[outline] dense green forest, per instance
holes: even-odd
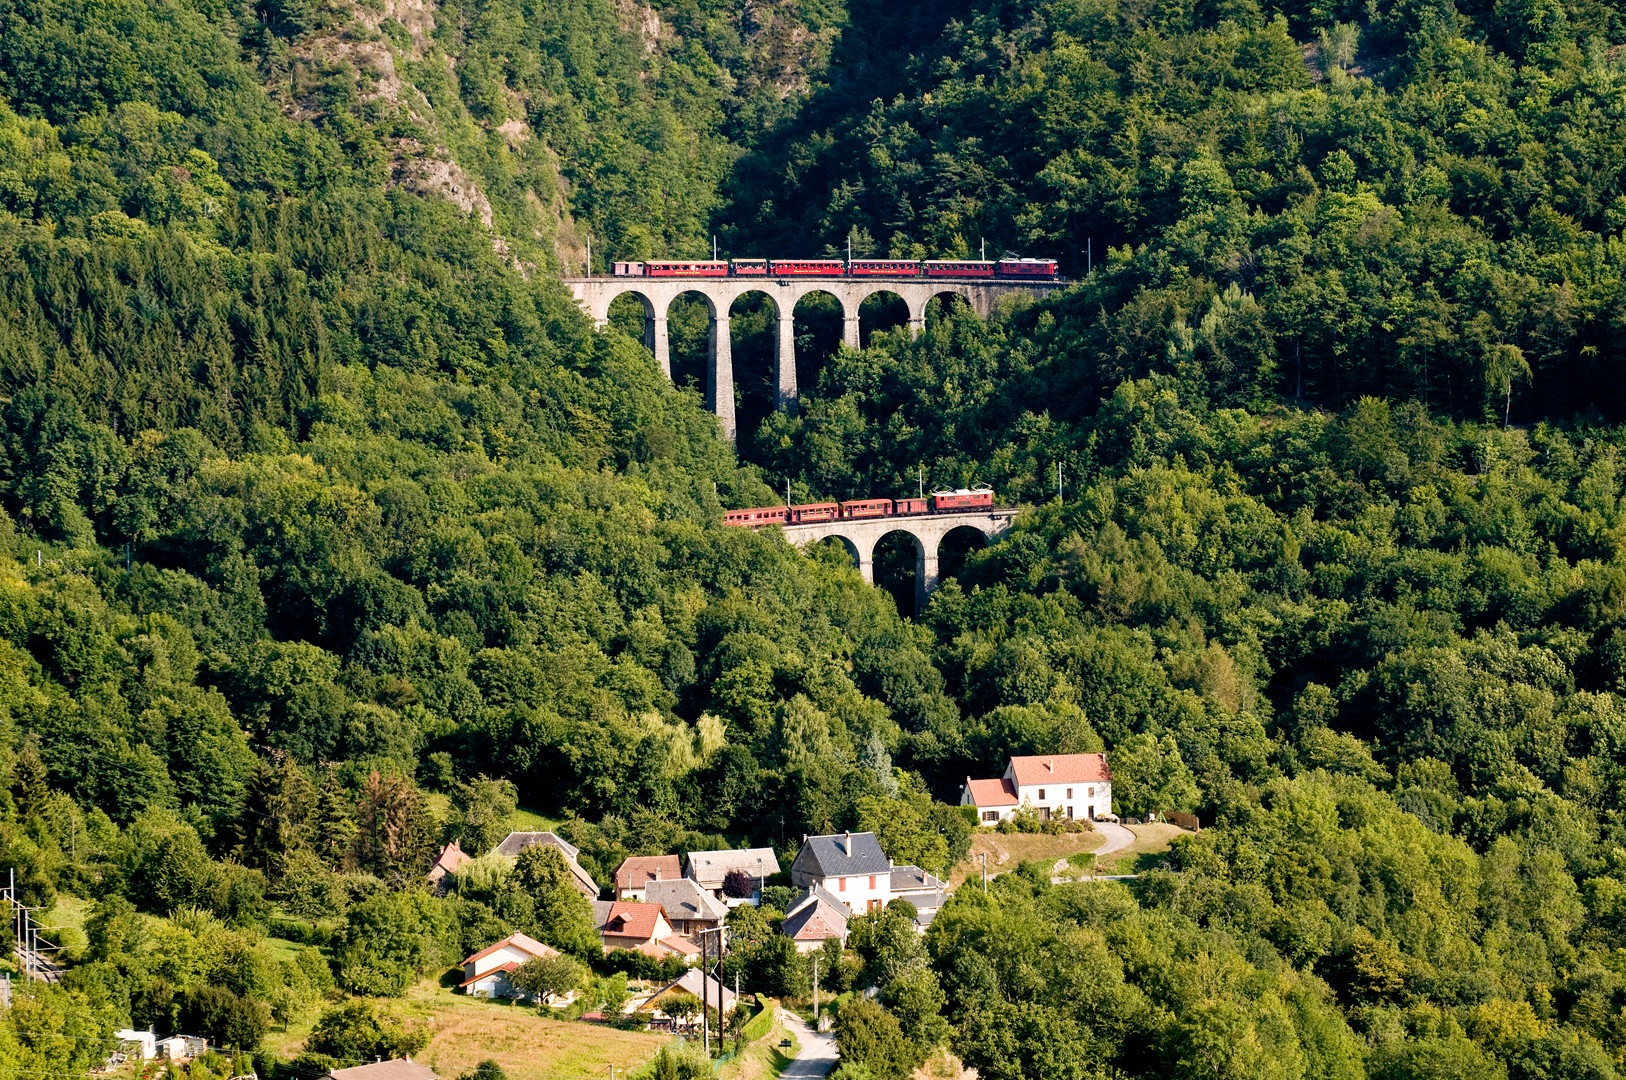
[[[416,1049],[386,1000],[517,928],[587,961],[598,1000],[626,993],[605,958],[559,860],[476,861],[441,898],[421,878],[441,842],[487,851],[523,809],[556,825],[602,884],[622,857],[751,842],[792,854],[802,832],[874,828],[895,860],[944,869],[967,850],[958,784],[1015,754],[1106,749],[1120,813],[1189,809],[1205,823],[1130,884],[1055,885],[1035,866],[956,895],[922,939],[899,910],[864,916],[822,967],[850,1080],[899,1080],[942,1045],[989,1080],[1160,1077],[1607,1079],[1626,1067],[1626,403],[1618,376],[1626,340],[1626,14],[1595,0],[889,2],[262,0],[0,0],[0,855],[27,903],[94,902],[61,987],[22,990],[0,1018],[0,1068],[80,1075],[104,1058],[113,1027],[186,1028],[247,1051],[319,1011],[305,1064],[256,1061],[262,1077]],[[838,349],[815,311],[801,325],[810,389],[729,446],[692,390],[668,383],[627,333],[592,328],[557,279],[593,260],[708,253],[713,235],[733,254],[1009,252],[1060,257],[1075,287],[985,321],[945,308],[917,339],[878,328],[863,351]],[[840,553],[720,526],[721,508],[771,503],[786,484],[807,497],[910,494],[922,472],[933,485],[986,482],[1027,510],[1002,542],[967,554],[920,613],[865,585]],[[738,911],[727,971],[760,992],[804,994],[811,971],[775,931],[773,906]]]

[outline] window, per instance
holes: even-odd
[[[1037,796],[1039,800],[1043,801],[1046,797],[1046,793],[1045,789],[1039,789]]]
[[[846,891],[846,878],[838,878],[838,891]]]
[[[1072,788],[1066,788],[1066,798],[1070,801],[1073,797],[1074,793]]]
[[[1095,795],[1095,787],[1091,786],[1087,790],[1088,797],[1093,798]]]
[[[999,819],[999,812],[995,810],[982,811],[981,818],[984,822],[997,822]]]
[[[1068,820],[1072,820],[1074,816],[1074,810],[1073,806],[1069,805],[1066,808],[1066,816]]]
[[[876,887],[876,875],[869,875],[869,889],[874,890]]]

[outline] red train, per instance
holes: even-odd
[[[992,509],[994,493],[991,487],[938,492],[925,499],[872,499],[724,511],[724,525],[755,526],[770,524],[801,524],[840,520],[910,516],[923,514],[966,513]]]
[[[611,276],[700,277],[755,276],[793,277],[892,276],[1054,279],[1058,276],[1056,260],[1051,259],[1007,258],[996,261],[980,260],[961,260],[803,259],[742,259],[699,261],[654,260],[642,262],[614,262]]]

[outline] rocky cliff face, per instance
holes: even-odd
[[[596,260],[677,252],[707,242],[718,188],[743,147],[811,90],[841,29],[841,19],[800,17],[795,0],[753,0],[713,11],[619,0],[540,5],[522,0],[478,0],[453,7],[434,0],[273,0],[266,8],[257,64],[266,88],[288,117],[334,130],[387,187],[443,198],[491,229],[496,249],[524,265],[580,270],[592,245]],[[647,213],[626,212],[643,199]]]

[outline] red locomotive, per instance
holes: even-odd
[[[1021,277],[1054,278],[1058,272],[1056,260],[1024,258],[1005,258],[997,263],[997,275],[1003,277]]]
[[[841,520],[963,513],[992,510],[994,502],[994,490],[985,488],[935,492],[926,499],[872,499],[724,511],[724,525],[749,527],[770,524],[802,524]]]

